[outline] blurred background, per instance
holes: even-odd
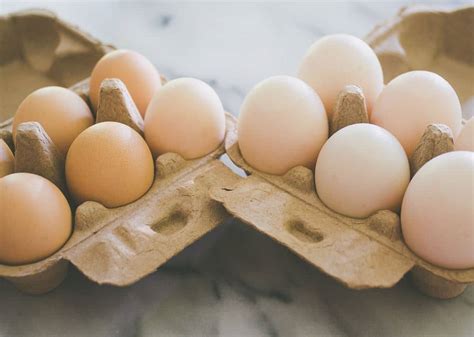
[[[244,95],[256,83],[270,76],[282,74],[295,75],[301,58],[312,43],[320,36],[332,33],[348,33],[364,38],[376,24],[395,16],[401,7],[414,4],[422,4],[437,7],[449,7],[465,5],[473,1],[364,1],[360,2],[346,1],[304,1],[300,2],[230,1],[217,2],[211,1],[175,1],[165,2],[143,1],[101,1],[97,0],[47,1],[2,1],[0,3],[0,14],[27,8],[46,8],[54,11],[62,18],[77,25],[101,40],[118,47],[136,50],[151,59],[161,73],[170,78],[186,76],[200,78],[211,84],[217,91],[227,109],[237,114]]]
[[[419,294],[406,278],[393,289],[358,291],[349,290],[322,274],[281,246],[239,222],[229,221],[190,247],[152,275],[128,288],[117,288],[93,284],[73,269],[64,284],[50,294],[34,297],[19,293],[4,280],[0,280],[0,336],[270,336],[413,336],[418,335],[473,336],[474,326],[474,289],[470,288],[459,298],[447,301],[437,301]],[[147,56],[167,78],[196,77],[208,82],[218,93],[226,109],[236,115],[246,93],[258,82],[269,76],[283,74],[294,75],[304,53],[317,38],[329,33],[348,33],[363,38],[377,24],[394,16],[402,6],[412,5],[412,1],[352,2],[335,1],[317,2],[211,2],[88,1],[0,1],[0,15],[28,8],[46,8],[101,40],[121,48],[133,49]],[[421,4],[438,7],[454,7],[473,3],[469,1],[429,1]]]

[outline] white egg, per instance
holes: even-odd
[[[403,200],[401,215],[402,232],[406,243],[416,254],[433,264],[448,268],[462,269],[474,267],[474,152],[462,151],[454,151],[436,157],[425,164],[415,175],[409,185]]]
[[[461,127],[462,115],[460,102],[455,91],[447,81],[437,74],[426,71],[412,71],[400,75],[388,83],[381,93],[376,102],[370,119],[371,123],[381,126],[391,132],[401,143],[410,158],[428,125],[435,123],[447,125],[452,131],[455,138],[458,134]]]
[[[358,218],[365,218],[379,210],[389,209],[395,211],[399,210],[405,190],[410,178],[410,173],[408,160],[402,147],[395,137],[385,130],[375,125],[361,123],[348,126],[335,133],[322,148],[315,169],[315,178],[316,190],[322,202],[334,211],[347,216]]]
[[[455,150],[460,151],[474,151],[474,118],[471,117],[471,118],[462,128],[458,136],[455,140]]]
[[[313,169],[321,147],[328,137],[328,123],[324,107],[319,97],[311,87],[301,80],[290,76],[276,76],[265,80],[256,85],[247,95],[242,105],[238,123],[238,141],[241,153],[248,164],[261,171],[279,175],[286,173],[291,168],[301,165]]]
[[[304,57],[299,69],[298,76],[310,85],[318,94],[321,98],[325,106],[328,115],[331,115],[339,92],[347,85],[355,85],[361,88],[365,96],[369,115],[376,99],[383,87],[383,72],[379,61],[375,53],[365,42],[358,38],[350,35],[343,34],[327,35],[315,42],[310,48]]]

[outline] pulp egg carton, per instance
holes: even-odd
[[[229,213],[286,246],[306,261],[350,288],[359,289],[392,287],[409,271],[415,284],[423,293],[439,298],[450,298],[461,294],[469,283],[474,282],[474,269],[462,270],[450,270],[433,265],[416,256],[405,244],[402,236],[399,215],[389,210],[382,210],[365,219],[355,219],[338,214],[326,207],[318,198],[315,188],[313,171],[305,167],[295,167],[282,176],[267,174],[253,168],[245,162],[239,150],[235,122],[226,137],[226,151],[233,162],[248,173],[248,177],[239,179],[238,183],[212,189],[211,194],[213,199],[222,203]],[[400,11],[397,17],[377,27],[367,36],[367,41],[379,56],[387,82],[398,74],[415,69],[427,69],[441,74],[455,87],[464,105],[474,96],[472,83],[474,67],[474,41],[471,33],[474,28],[474,6],[451,11],[411,7]],[[330,125],[330,133],[350,124],[368,121],[364,98],[360,89],[354,86],[348,86],[340,93]],[[441,125],[429,125],[409,163],[413,174],[426,162],[437,155],[453,150],[452,134],[448,127]]]
[[[39,294],[53,289],[63,281],[71,263],[94,282],[119,286],[129,285],[151,273],[172,257],[229,217],[220,204],[210,199],[207,191],[216,186],[222,186],[237,178],[218,158],[226,151],[222,145],[207,156],[193,160],[186,160],[174,153],[163,154],[157,158],[154,183],[148,192],[138,200],[122,207],[109,209],[98,203],[90,201],[81,204],[74,212],[74,229],[71,237],[63,247],[53,255],[39,262],[18,266],[0,265],[0,276],[9,280],[19,289],[28,293]],[[67,193],[64,176],[64,159],[39,123],[32,122],[20,124],[14,148],[11,136],[11,118],[22,99],[32,91],[42,86],[53,85],[69,86],[88,102],[88,77],[94,65],[105,53],[113,48],[105,45],[46,11],[28,11],[0,17],[0,63],[1,103],[0,136],[14,149],[16,171],[35,173],[46,177]],[[96,118],[98,122],[108,120],[122,122],[142,133],[143,122],[123,83],[115,79],[109,79],[102,83],[98,110]]]

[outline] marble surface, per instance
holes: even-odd
[[[463,295],[453,300],[439,301],[423,296],[411,286],[409,279],[403,279],[394,289],[354,291],[343,287],[268,238],[235,221],[229,221],[184,251],[152,275],[127,289],[95,285],[74,269],[60,287],[47,295],[36,297],[20,294],[4,280],[0,280],[0,337],[37,336],[268,336],[474,336],[474,287],[470,287]],[[203,2],[155,3],[150,1],[113,3],[98,1],[46,2],[0,1],[0,14],[24,8],[45,7],[56,11],[61,17],[78,25],[102,40],[118,46],[136,50],[148,56],[167,78],[186,76],[201,78],[211,84],[219,94],[227,110],[236,113],[245,94],[255,83],[271,75],[295,74],[298,63],[305,51],[314,40],[327,33],[344,32],[363,37],[377,23],[394,15],[406,1],[350,3],[338,2],[296,3]],[[464,2],[444,3],[442,5],[462,4]]]

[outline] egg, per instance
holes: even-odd
[[[65,197],[55,185],[43,177],[27,173],[14,173],[0,179],[0,263],[12,265],[27,264],[41,260],[51,255],[60,249],[68,239],[72,230],[72,216],[70,207]]]
[[[455,150],[460,151],[474,151],[474,118],[471,117],[462,128],[459,134],[455,140]]]
[[[362,123],[348,126],[333,134],[322,148],[316,164],[315,173],[315,182],[317,194],[323,203],[337,213],[356,218],[365,218],[380,210],[386,210],[399,211],[403,196],[409,182],[410,176],[409,162],[402,147],[395,137],[381,127],[369,124]]]
[[[121,206],[133,202],[145,194],[152,184],[154,176],[154,165],[151,153],[143,138],[133,129],[123,124],[115,122],[103,122],[94,125],[82,132],[72,144],[66,159],[66,179],[68,188],[74,199],[79,204],[86,201],[96,201],[110,208]]]
[[[24,122],[34,121],[40,123],[50,138],[62,153],[66,154],[73,140],[84,130],[93,124],[94,120],[93,116],[88,106],[80,96],[68,89],[56,86],[50,86],[41,88],[33,92],[26,97],[19,106],[14,116],[12,128],[13,138],[15,140],[17,126]]]
[[[94,108],[97,109],[99,98],[100,86],[103,80],[107,78],[116,78],[121,80],[127,88],[142,117],[144,116],[147,108],[154,94],[161,86],[161,81],[160,74],[152,63],[144,56],[136,52],[128,50],[115,50],[103,56],[95,66],[91,74],[89,95]]]
[[[474,193],[474,152],[462,151],[454,151],[436,157],[425,164],[414,176],[408,187],[403,201],[401,213],[401,221],[403,236],[406,243],[413,252],[430,263],[443,267],[453,269],[474,268],[474,205],[473,201]]]
[[[376,99],[383,87],[383,72],[379,61],[373,50],[363,41],[353,36],[344,34],[335,34],[323,37],[314,43],[307,52],[299,68],[298,77],[305,81],[317,92],[324,104],[328,115],[331,116],[334,108],[337,96],[342,89],[347,85],[355,85],[361,88],[365,97],[369,115]]]
[[[267,79],[256,85],[247,95],[241,107],[237,128],[238,132],[238,142],[241,153],[246,162],[253,167],[263,172],[278,175],[282,175],[292,168],[300,165],[313,169],[319,152],[328,135],[328,122],[324,107],[319,97],[312,88],[300,79],[288,76],[276,76]]]
[[[7,144],[1,139],[0,140],[0,178],[1,178],[14,172],[14,158],[13,154]]]
[[[206,83],[197,79],[189,78],[181,78],[170,81],[158,90],[154,96],[147,110],[144,123],[144,131],[146,140],[155,156],[169,152],[177,153],[186,159],[192,159],[204,156],[219,147],[225,136],[225,113],[221,102],[215,91]]]
[[[376,102],[370,119],[371,123],[381,126],[391,132],[401,143],[409,157],[412,155],[426,128],[430,124],[435,123],[444,124],[450,127],[455,138],[460,131],[462,118],[461,106],[455,91],[447,81],[437,74],[426,71],[411,71],[398,76],[388,83],[379,96]]]

